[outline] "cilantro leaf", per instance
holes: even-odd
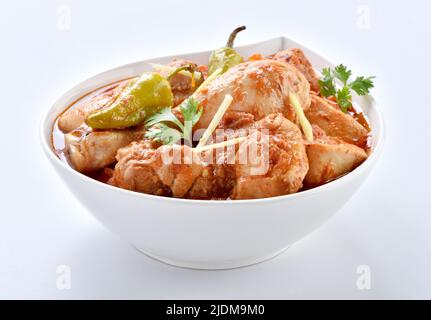
[[[336,96],[337,103],[341,108],[342,112],[346,113],[348,110],[352,105],[352,97],[348,86],[344,86],[343,88],[337,91],[337,98]]]
[[[349,87],[356,92],[360,96],[369,94],[370,89],[374,87],[373,79],[376,77],[372,77],[364,78],[363,76],[359,76],[361,77],[358,77],[353,81],[349,84]]]
[[[348,80],[351,76],[352,75],[352,71],[347,69],[347,67],[342,64],[339,65],[334,68],[334,76],[344,84],[342,85],[346,85]]]
[[[187,99],[180,105],[180,110],[184,118],[184,121],[189,121],[191,122],[193,126],[197,123],[201,116],[203,112],[203,108],[201,108],[198,102],[192,97],[191,97]]]
[[[175,124],[180,128],[183,129],[183,125],[173,113],[171,107],[166,107],[168,108],[164,108],[157,113],[151,116],[146,120],[145,124],[148,128],[158,123],[165,122],[169,122]]]
[[[322,71],[323,77],[318,81],[320,89],[320,94],[321,92],[322,96],[327,97],[334,96],[336,93],[336,89],[332,72],[329,68],[324,68]]]
[[[180,110],[182,114],[184,119],[184,123],[183,136],[186,141],[191,145],[192,141],[192,130],[193,126],[197,123],[201,116],[203,112],[203,108],[201,108],[198,102],[192,97],[190,97],[183,102],[180,106]]]
[[[174,144],[180,140],[181,140],[182,136],[181,132],[178,130],[170,127],[163,123],[159,123],[154,126],[153,126],[145,133],[145,137],[156,141],[160,142],[165,145],[169,145]]]
[[[321,96],[326,97],[335,97],[338,105],[345,114],[352,105],[352,96],[351,89],[360,96],[369,94],[370,89],[374,87],[373,79],[376,77],[370,77],[366,78],[362,76],[357,77],[355,80],[349,82],[349,80],[352,75],[352,71],[342,64],[340,64],[333,69],[327,68],[322,69],[322,78],[318,81]],[[343,85],[342,89],[337,90],[335,83],[335,79],[341,81]]]
[[[148,130],[145,136],[150,139],[158,141],[164,144],[173,144],[184,138],[190,146],[192,143],[192,128],[199,120],[203,112],[203,108],[199,104],[193,97],[189,97],[178,107],[184,119],[184,124],[172,113],[172,109],[169,107],[161,110],[147,119],[146,124]],[[168,124],[175,125],[178,129],[170,127]]]

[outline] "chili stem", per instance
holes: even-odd
[[[246,26],[242,26],[237,28],[230,34],[228,41],[226,45],[226,47],[231,48],[233,48],[234,42],[236,37],[238,33],[246,29]]]

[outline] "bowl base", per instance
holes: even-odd
[[[232,269],[250,266],[264,262],[276,257],[286,251],[290,246],[285,247],[265,256],[262,256],[246,259],[230,261],[214,262],[209,261],[207,262],[191,262],[187,261],[175,260],[153,254],[143,249],[135,247],[139,252],[144,254],[149,257],[158,261],[172,266],[189,269],[206,270],[221,270]]]

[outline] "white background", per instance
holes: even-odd
[[[1,1],[0,16],[0,128],[1,132],[0,185],[0,298],[268,298],[431,298],[430,142],[431,132],[429,121],[431,115],[430,94],[431,39],[430,6],[429,1],[260,1],[128,1],[16,1]],[[370,177],[354,197],[331,221],[280,256],[268,262],[246,268],[216,272],[185,270],[162,264],[143,255],[107,231],[82,208],[62,184],[42,154],[38,137],[38,126],[42,114],[58,96],[77,83],[95,74],[119,65],[156,56],[210,49],[222,46],[229,31],[240,24],[246,24],[249,30],[241,34],[238,44],[245,44],[281,35],[291,36],[337,63],[344,63],[360,74],[377,76],[375,95],[383,112],[387,126],[387,138],[383,156]],[[58,290],[56,269],[59,265],[69,265],[72,273],[71,290]],[[371,290],[357,290],[358,265],[368,265],[371,269]],[[370,12],[370,29],[364,28],[363,9]]]

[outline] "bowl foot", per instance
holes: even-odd
[[[288,246],[265,256],[262,256],[246,259],[227,261],[213,262],[215,261],[202,262],[184,261],[171,259],[154,254],[142,249],[135,247],[138,251],[142,253],[151,258],[169,265],[188,269],[209,270],[220,270],[240,268],[249,266],[264,262],[276,257],[281,254],[289,248]]]

